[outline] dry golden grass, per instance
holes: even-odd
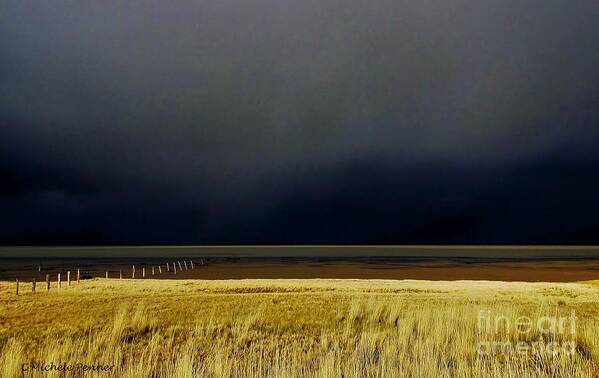
[[[29,368],[31,362],[116,365],[112,372],[84,374],[96,377],[187,377],[196,376],[219,377],[456,377],[490,376],[509,377],[599,377],[599,282],[553,284],[470,281],[447,282],[364,280],[247,280],[223,281],[113,280],[95,279],[59,289],[14,295],[14,285],[2,282],[0,292],[0,377],[82,376],[81,370],[72,373],[21,371],[22,364]],[[526,353],[501,353],[491,356],[478,356],[477,344],[482,341],[566,341],[562,334],[543,335],[536,330],[523,334],[510,329],[491,334],[480,333],[478,316],[481,309],[513,319],[525,314],[535,320],[542,316],[566,316],[576,310],[576,354]]]

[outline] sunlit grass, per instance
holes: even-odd
[[[353,280],[249,280],[227,281],[111,280],[95,279],[61,289],[15,296],[10,285],[3,282],[0,292],[0,377],[21,377],[21,365],[33,362],[56,362],[115,365],[113,372],[101,376],[150,377],[185,377],[198,376],[221,377],[303,376],[326,377],[393,377],[397,376],[452,377],[493,376],[518,377],[599,376],[599,285],[595,282],[575,284]],[[542,316],[567,316],[574,309],[577,315],[576,334],[572,337],[578,350],[573,354],[500,354],[492,356],[478,356],[477,345],[479,341],[531,341],[546,337],[535,330],[525,334],[503,330],[496,334],[481,334],[476,321],[481,309],[513,319],[525,315],[535,320]],[[44,372],[27,372],[25,376],[49,376]],[[52,376],[64,376],[55,371]]]

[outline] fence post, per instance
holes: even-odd
[[[135,267],[133,264],[132,271],[132,277],[134,280],[135,276]]]
[[[71,286],[71,272],[69,271],[67,271],[67,278],[68,286]]]
[[[105,273],[105,278],[108,279],[109,278],[109,274],[107,270]]]
[[[192,271],[194,268],[193,262],[191,259],[190,262]]]
[[[38,265],[38,272],[41,272],[41,265],[42,264]]]
[[[61,288],[61,273],[58,273],[57,280],[58,278],[58,288]]]
[[[18,297],[19,293],[19,281],[17,277],[16,282],[16,294]]]
[[[32,292],[35,293],[36,289],[36,280],[34,277],[32,280]]]
[[[187,263],[184,259],[184,266],[185,270],[188,270]]]
[[[77,272],[77,283],[81,282],[80,281],[80,270],[78,267]]]
[[[162,272],[161,265],[158,266],[159,272],[160,275]]]
[[[142,278],[145,278],[145,267],[146,266],[142,267]]]
[[[155,266],[152,266],[152,277],[155,273]]]
[[[167,272],[171,272],[170,271],[169,263],[167,261],[166,266]]]
[[[120,270],[119,273],[119,279],[122,279],[122,270]]]
[[[46,274],[46,288],[48,292],[50,289],[50,275],[48,274]]]
[[[175,275],[177,273],[176,268],[175,262],[173,262],[173,271]]]

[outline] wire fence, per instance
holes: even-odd
[[[132,264],[130,268],[126,269],[121,268],[117,271],[113,269],[106,270],[102,272],[85,270],[80,268],[72,269],[63,269],[59,272],[45,273],[45,283],[38,281],[37,278],[31,278],[29,281],[21,279],[15,277],[14,292],[17,296],[23,292],[23,286],[30,283],[31,292],[35,294],[38,290],[38,283],[43,284],[43,289],[48,292],[52,289],[60,289],[77,284],[84,280],[95,278],[116,279],[135,279],[158,278],[158,276],[169,274],[175,276],[184,272],[195,269],[197,265],[202,266],[206,265],[204,258],[198,261],[188,260],[179,260],[158,264],[146,265],[148,264],[138,265]],[[34,275],[38,277],[44,275],[44,271],[41,265],[38,265]]]

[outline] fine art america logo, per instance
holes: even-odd
[[[533,319],[527,316],[510,317],[500,314],[493,313],[489,310],[479,310],[477,318],[477,330],[481,340],[477,344],[477,352],[479,356],[489,356],[513,354],[544,354],[552,356],[564,355],[572,355],[577,352],[575,338],[576,332],[576,315],[574,310],[567,316],[539,316]]]

